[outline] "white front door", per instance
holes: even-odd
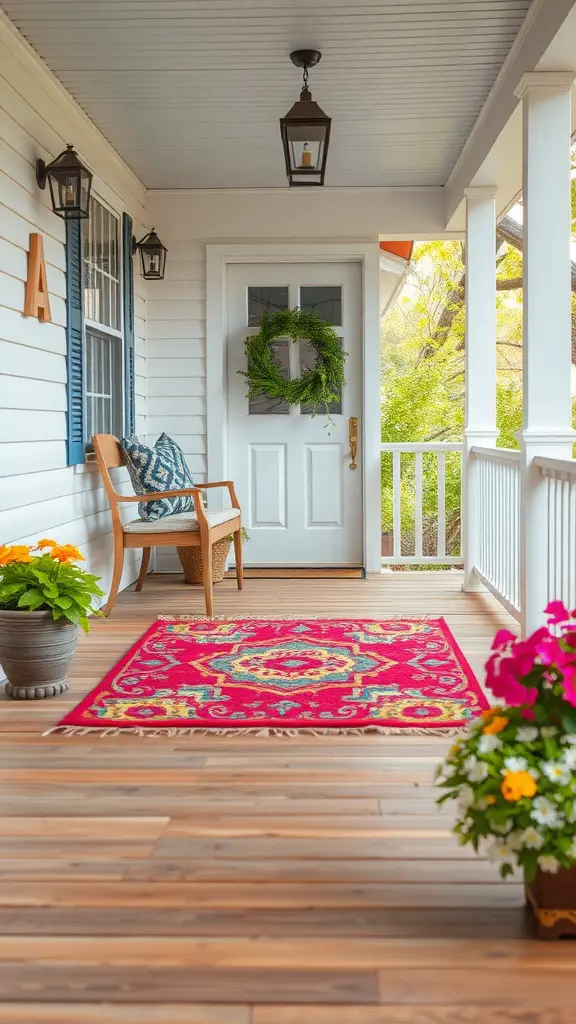
[[[359,444],[361,439],[361,361],[362,357],[361,270],[359,263],[289,263],[233,264],[228,266],[227,283],[228,474],[235,482],[250,540],[243,550],[247,566],[358,566],[362,564],[362,481],[360,451],[352,470],[349,437],[350,417],[359,419]],[[263,309],[272,311],[297,307],[314,310],[339,331],[347,356],[345,366],[346,383],[340,400],[331,406],[331,424],[324,412],[314,416],[306,406],[293,406],[263,397],[247,399],[247,379],[240,374],[246,367],[245,338],[256,333]],[[313,357],[306,342],[279,338],[273,345],[286,377],[297,378]]]

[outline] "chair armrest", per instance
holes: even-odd
[[[186,488],[179,490],[174,490],[162,492],[155,492],[139,495],[124,496],[117,494],[115,497],[118,502],[147,502],[160,499],[175,497],[196,496],[198,488]]]
[[[237,496],[235,490],[233,481],[219,481],[215,482],[211,482],[197,485],[198,489],[206,489],[220,487],[225,487],[228,489],[233,508],[234,507],[241,511]]]

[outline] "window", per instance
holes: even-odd
[[[90,217],[82,222],[83,299],[85,364],[85,406],[84,427],[86,446],[90,451],[92,436],[97,433],[111,433],[121,437],[124,431],[123,372],[124,362],[121,299],[121,261],[119,219],[95,198],[90,198]]]

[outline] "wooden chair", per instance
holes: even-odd
[[[243,588],[241,514],[233,483],[229,481],[214,482],[183,489],[139,495],[123,496],[117,492],[109,471],[127,464],[117,438],[112,435],[95,435],[93,439],[94,450],[111,509],[114,543],[114,562],[112,583],[104,613],[109,615],[114,605],[120,585],[126,548],[143,548],[140,573],[135,590],[141,591],[149,565],[151,547],[163,546],[199,546],[202,556],[206,614],[213,617],[212,572],[212,545],[221,538],[233,534],[238,590]],[[123,523],[120,508],[121,503],[135,503],[180,496],[192,496],[194,500],[194,511],[174,515],[150,522],[139,519]],[[206,510],[201,491],[218,487],[227,487],[232,508],[215,511]]]

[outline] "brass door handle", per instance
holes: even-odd
[[[357,470],[357,465],[356,459],[358,442],[358,417],[349,417],[349,442],[351,461],[349,465],[350,470]]]

